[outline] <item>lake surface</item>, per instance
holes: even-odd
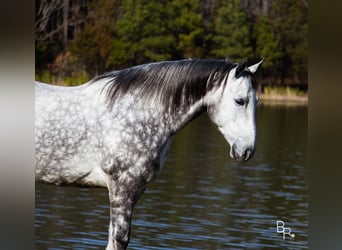
[[[132,223],[131,241],[128,249],[304,249],[308,249],[308,176],[307,155],[308,151],[307,134],[307,106],[279,106],[259,105],[257,112],[257,151],[253,159],[247,162],[238,163],[229,158],[229,146],[205,114],[201,116],[186,127],[175,138],[168,158],[160,175],[149,186],[136,205]],[[107,190],[102,188],[93,188],[61,187],[50,185],[36,184],[35,235],[35,249],[105,249],[107,242],[109,218],[109,206]],[[276,220],[282,220],[295,236],[293,237],[277,233]]]

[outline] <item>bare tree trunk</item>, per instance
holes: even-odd
[[[64,50],[66,50],[68,39],[68,24],[69,4],[69,0],[64,0],[63,7],[63,31],[64,35],[63,40],[63,44]]]

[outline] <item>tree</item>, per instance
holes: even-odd
[[[278,75],[277,71],[278,71],[281,64],[281,60],[284,54],[284,52],[280,49],[280,39],[276,34],[273,28],[271,20],[265,15],[261,15],[258,19],[256,23],[254,28],[256,41],[256,54],[261,57],[266,59],[263,64],[264,73],[265,72],[269,73],[269,75],[273,75],[276,80]]]
[[[240,4],[240,0],[224,0],[221,6],[218,11],[217,18],[214,20],[215,24],[215,28],[213,38],[213,45],[212,54],[216,57],[230,58],[238,61],[244,58],[253,56],[252,37],[252,28],[251,21],[248,16],[246,12],[241,8]]]
[[[173,35],[175,42],[175,47],[174,58],[180,59],[181,58],[202,57],[203,53],[204,33],[205,35],[204,27],[203,18],[200,6],[200,2],[197,0],[175,0],[170,2],[170,14],[168,22],[168,26]]]
[[[299,82],[307,82],[307,63],[308,5],[306,0],[260,0],[256,1],[250,0],[158,0],[56,0],[52,1],[42,0],[36,0],[36,70],[38,77],[46,69],[61,79],[77,71],[87,72],[90,77],[114,69],[155,61],[202,57],[229,58],[235,61],[239,61],[247,57],[262,56],[265,60],[264,65],[265,73],[283,83],[289,79]]]
[[[151,1],[145,0],[141,1],[131,0],[123,1],[122,10],[122,17],[115,24],[115,38],[112,44],[109,60],[106,62],[110,65],[122,67],[154,61],[165,60],[171,59],[172,55],[172,50],[174,42],[173,38],[167,29],[167,10],[166,6],[168,1]]]
[[[52,63],[59,53],[64,53],[67,48],[68,42],[74,37],[76,33],[82,30],[88,18],[88,7],[90,0],[76,0],[72,1],[68,0],[58,0],[54,1],[40,0],[36,0],[35,19],[36,64],[37,70],[41,69]]]
[[[273,3],[269,12],[268,17],[272,22],[273,33],[274,33],[279,42],[279,50],[282,54],[279,65],[276,66],[280,72],[281,83],[284,83],[285,79],[291,77],[298,81],[300,79],[307,82],[307,49],[308,45],[307,41],[308,29],[308,7],[305,1],[293,0],[284,1],[280,0],[275,0]]]
[[[92,76],[102,73],[107,69],[106,64],[108,58],[111,50],[114,37],[113,22],[118,16],[118,8],[120,4],[121,0],[101,0],[93,2],[90,6],[89,20],[83,30],[77,34],[73,40],[69,43],[68,50],[77,58],[76,61],[81,64],[82,64],[86,71]]]
[[[122,10],[123,14],[121,19],[115,24],[116,38],[113,42],[109,60],[109,63],[121,67],[155,61],[185,58],[192,57],[200,57],[204,54],[202,52],[203,44],[204,30],[199,0],[153,1],[140,1],[128,0],[123,2]]]

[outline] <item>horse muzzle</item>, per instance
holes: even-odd
[[[255,147],[249,146],[251,147],[244,148],[242,149],[238,148],[236,144],[234,144],[231,146],[230,153],[230,157],[237,161],[246,161],[250,159],[254,156],[255,151]]]

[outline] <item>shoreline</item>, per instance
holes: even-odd
[[[258,97],[259,97],[260,103],[265,104],[274,104],[297,105],[308,105],[308,95],[306,94],[302,96],[293,95],[267,94],[261,93],[257,93]]]

